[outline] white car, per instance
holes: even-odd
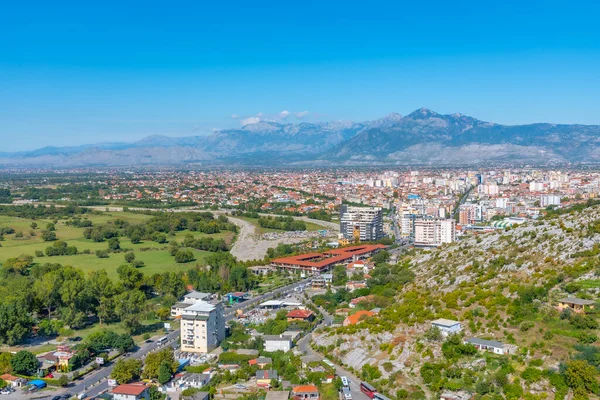
[[[78,393],[77,398],[78,400],[82,400],[86,398],[87,397],[87,393],[83,392],[79,394]]]

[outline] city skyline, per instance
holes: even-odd
[[[183,4],[180,8],[165,9],[151,3],[142,7],[116,7],[116,2],[101,10],[77,3],[59,9],[40,2],[35,8],[16,4],[4,8],[0,33],[6,40],[0,46],[0,136],[5,140],[4,151],[28,150],[49,145],[79,145],[89,143],[138,140],[150,135],[185,136],[210,133],[215,129],[231,129],[259,119],[290,121],[370,120],[392,112],[406,113],[423,106],[445,114],[457,112],[508,125],[538,122],[600,124],[597,116],[599,79],[594,69],[600,58],[598,35],[593,28],[598,4],[550,6],[510,3],[483,5],[473,2],[448,5],[438,2],[425,9],[418,5],[378,4],[366,9],[346,3],[305,3],[301,8],[264,3],[264,7]]]

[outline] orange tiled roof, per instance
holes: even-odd
[[[347,324],[352,325],[353,325],[359,322],[364,316],[369,317],[375,315],[372,311],[361,310],[351,315],[346,318]]]

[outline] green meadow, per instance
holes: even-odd
[[[14,217],[0,216],[0,227],[11,227],[17,231],[13,234],[3,236],[5,240],[0,242],[0,264],[9,258],[17,257],[23,254],[34,256],[34,263],[57,263],[74,266],[87,271],[105,269],[111,277],[116,278],[116,270],[118,266],[125,263],[124,256],[125,252],[109,254],[109,258],[99,258],[93,253],[97,250],[104,250],[108,247],[107,242],[95,242],[90,239],[85,239],[83,235],[84,228],[71,227],[66,225],[64,220],[59,219],[55,226],[57,239],[65,241],[69,246],[73,245],[77,247],[79,254],[69,256],[35,257],[35,251],[43,251],[53,242],[44,242],[41,238],[42,231],[51,220],[47,219],[30,219]],[[134,244],[126,237],[119,237],[121,248],[133,251],[137,260],[143,261],[146,265],[139,270],[146,275],[168,271],[184,271],[203,261],[211,253],[207,251],[202,251],[190,249],[196,256],[196,260],[188,263],[176,263],[173,257],[168,253],[168,243],[162,244],[147,240]],[[106,223],[117,218],[125,220],[131,223],[140,223],[152,217],[147,215],[123,212],[114,212],[86,216],[96,225]],[[176,240],[181,242],[187,234],[191,234],[195,237],[209,236],[215,239],[223,238],[229,244],[233,239],[234,233],[226,231],[214,234],[207,234],[196,232],[182,231],[167,237],[167,241]],[[39,225],[34,231],[31,227],[31,222],[35,222]],[[90,250],[92,254],[81,254],[86,249]],[[18,232],[22,232],[23,237],[17,237]]]

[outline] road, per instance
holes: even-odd
[[[97,396],[109,390],[107,378],[110,376],[117,360],[113,360],[111,364],[85,376],[85,377],[75,383],[75,385],[65,389],[61,389],[53,393],[53,395],[65,394],[68,393],[74,396],[83,392],[89,397]],[[235,312],[239,309],[247,309],[253,307],[262,302],[272,298],[277,295],[284,295],[292,291],[297,287],[308,282],[311,278],[307,278],[264,294],[254,297],[248,301],[226,309],[225,316],[226,321],[232,320],[235,316]],[[127,357],[121,356],[121,358],[130,358],[143,359],[150,352],[155,350],[159,347],[155,340],[149,343],[144,343],[134,352]],[[176,344],[175,340],[179,337],[179,330],[175,330],[166,335],[168,339],[167,344],[160,346],[161,347]]]
[[[346,376],[350,382],[350,388],[353,400],[370,400],[370,398],[360,391],[360,384],[361,380],[356,376],[341,366],[334,364],[336,374],[339,376]],[[310,345],[312,333],[309,333],[297,341],[297,345],[299,349],[303,354],[317,357],[321,359],[325,358],[320,354],[314,351]],[[320,307],[319,309],[324,317],[319,327],[330,326],[333,322],[333,317]]]
[[[79,380],[75,382],[75,385],[65,389],[63,389],[52,394],[64,394],[68,393],[75,396],[83,392],[87,393],[87,397],[97,396],[109,390],[107,378],[110,376],[117,360],[113,360],[110,365],[103,367]],[[144,343],[133,353],[129,357],[122,356],[119,358],[130,358],[143,359],[150,352],[156,350],[159,346],[155,341],[148,343]],[[167,343],[159,347],[164,347],[173,344],[175,340],[179,337],[179,330],[175,330],[166,335],[168,339]]]
[[[256,296],[245,302],[236,305],[226,309],[225,314],[225,320],[229,321],[235,318],[235,312],[240,309],[244,311],[254,307],[259,304],[274,297],[278,295],[284,295],[293,291],[297,287],[307,283],[313,278],[309,277],[300,281],[290,284],[261,295]]]
[[[458,213],[460,209],[460,207],[467,199],[470,193],[475,187],[476,186],[470,186],[470,187],[461,197],[459,201],[457,206],[456,206],[454,211],[451,216],[451,218],[456,218],[456,216]]]

